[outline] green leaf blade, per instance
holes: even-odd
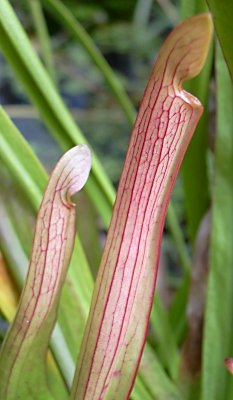
[[[210,249],[210,269],[208,286],[206,311],[205,316],[206,320],[204,332],[203,364],[202,387],[202,400],[212,399],[213,400],[232,399],[233,395],[233,383],[232,378],[224,366],[224,361],[225,357],[230,357],[233,351],[232,341],[233,333],[233,321],[232,310],[233,296],[232,292],[233,282],[232,266],[233,264],[233,234],[232,221],[233,199],[232,193],[233,181],[232,164],[233,166],[233,115],[232,111],[233,107],[233,92],[231,80],[224,60],[218,45],[217,52],[217,132],[215,150],[215,175],[213,191],[212,231]]]
[[[140,375],[143,382],[146,388],[150,388],[150,391],[152,399],[165,400],[183,400],[183,396],[175,383],[168,376],[161,365],[161,364],[152,350],[150,346],[146,344],[142,358],[140,366]]]
[[[233,81],[233,63],[232,40],[232,24],[233,6],[233,2],[228,0],[207,0],[207,3],[211,12],[212,13],[216,31],[227,65]]]

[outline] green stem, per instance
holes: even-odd
[[[49,74],[53,81],[54,83],[55,81],[55,68],[54,68],[52,52],[50,40],[48,31],[46,23],[40,1],[38,0],[29,0],[29,4],[31,11],[32,16],[34,23],[37,36],[39,41],[41,53],[43,60]]]

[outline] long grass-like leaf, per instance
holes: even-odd
[[[178,348],[176,344],[175,336],[173,334],[173,330],[169,321],[168,316],[158,295],[155,295],[150,321],[152,326],[155,330],[157,341],[158,339],[157,354],[160,356],[161,362],[168,373],[174,381],[177,377],[178,368],[179,362],[179,357]]]
[[[204,14],[187,21],[178,27],[166,41],[160,53],[146,89],[136,121],[129,146],[119,187],[113,215],[95,288],[87,326],[82,346],[77,370],[71,395],[71,399],[127,399],[131,392],[144,345],[153,298],[161,237],[167,207],[173,185],[186,149],[202,112],[202,106],[197,99],[182,89],[182,82],[196,75],[202,67],[207,54],[211,33],[211,20],[209,14]]]
[[[184,398],[182,394],[176,384],[169,378],[164,369],[159,362],[156,356],[148,344],[146,344],[140,365],[141,367],[141,377],[144,384],[146,388],[148,388],[153,400],[157,399],[160,400],[181,400]],[[134,395],[134,389],[132,393]],[[139,400],[144,400],[143,398]]]
[[[31,11],[32,16],[35,27],[35,29],[39,43],[41,55],[44,63],[50,76],[55,84],[55,71],[52,52],[50,39],[46,22],[44,17],[42,8],[40,0],[28,0]]]
[[[232,39],[232,24],[233,6],[233,2],[228,0],[207,0],[207,3],[212,14],[213,14],[213,18],[217,35],[228,67],[232,79],[233,81],[233,62]]]
[[[215,174],[213,194],[212,227],[210,249],[210,267],[205,318],[203,361],[202,400],[231,400],[233,397],[233,379],[224,367],[224,358],[232,355],[233,351],[232,339],[233,335],[233,315],[232,311],[233,297],[233,273],[232,269],[233,261],[233,226],[232,222],[233,200],[232,192],[233,184],[233,172],[232,168],[233,162],[233,90],[230,76],[219,46],[217,48],[217,61],[216,65],[217,79],[217,132],[215,148]]]
[[[196,235],[200,222],[209,206],[210,201],[209,194],[209,187],[207,165],[207,152],[208,112],[208,102],[209,90],[213,60],[213,52],[211,47],[207,60],[203,69],[199,75],[189,82],[185,83],[185,89],[193,94],[200,99],[204,107],[203,117],[197,127],[196,133],[191,142],[188,150],[184,158],[184,161],[181,168],[184,192],[184,204],[186,213],[188,233],[191,240],[194,243]],[[205,0],[183,0],[181,3],[181,15],[183,19],[208,10]]]

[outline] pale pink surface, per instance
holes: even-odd
[[[45,192],[38,215],[34,237],[33,248],[27,277],[17,313],[14,321],[4,343],[1,356],[4,361],[0,363],[1,382],[0,397],[3,392],[7,398],[8,387],[14,393],[13,384],[10,388],[9,382],[14,381],[17,388],[17,378],[21,374],[24,360],[34,356],[34,362],[37,354],[40,359],[45,357],[51,332],[56,319],[56,314],[60,292],[72,253],[76,229],[75,224],[75,206],[71,201],[70,197],[82,188],[88,177],[91,163],[90,152],[86,145],[79,145],[69,151],[63,156],[54,169]]]
[[[80,400],[123,399],[128,398],[133,384],[145,341],[155,285],[161,237],[167,207],[170,195],[179,167],[202,111],[200,102],[181,88],[182,81],[197,74],[204,62],[210,38],[211,26],[209,16],[201,15],[178,27],[167,40],[161,51],[144,94],[139,112],[134,127],[121,178],[113,215],[92,301],[91,310],[79,360],[79,366],[74,382],[72,398]]]

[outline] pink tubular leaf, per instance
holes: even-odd
[[[161,50],[143,97],[130,142],[120,182],[112,219],[94,292],[89,316],[70,398],[80,400],[120,400],[129,399],[145,342],[155,286],[161,238],[165,216],[172,188],[185,152],[202,112],[202,106],[196,98],[182,89],[182,82],[197,75],[203,66],[208,50],[212,28],[210,14],[202,14],[188,20],[179,26],[171,33]]]
[[[59,297],[71,256],[75,237],[75,206],[71,201],[70,197],[84,186],[89,174],[91,162],[90,152],[86,145],[79,145],[68,151],[57,164],[51,176],[41,204],[37,219],[32,253],[28,273],[16,316],[2,347],[0,358],[0,399],[9,400],[33,398],[42,400],[50,399],[45,370],[45,360],[50,337],[56,318]]]

